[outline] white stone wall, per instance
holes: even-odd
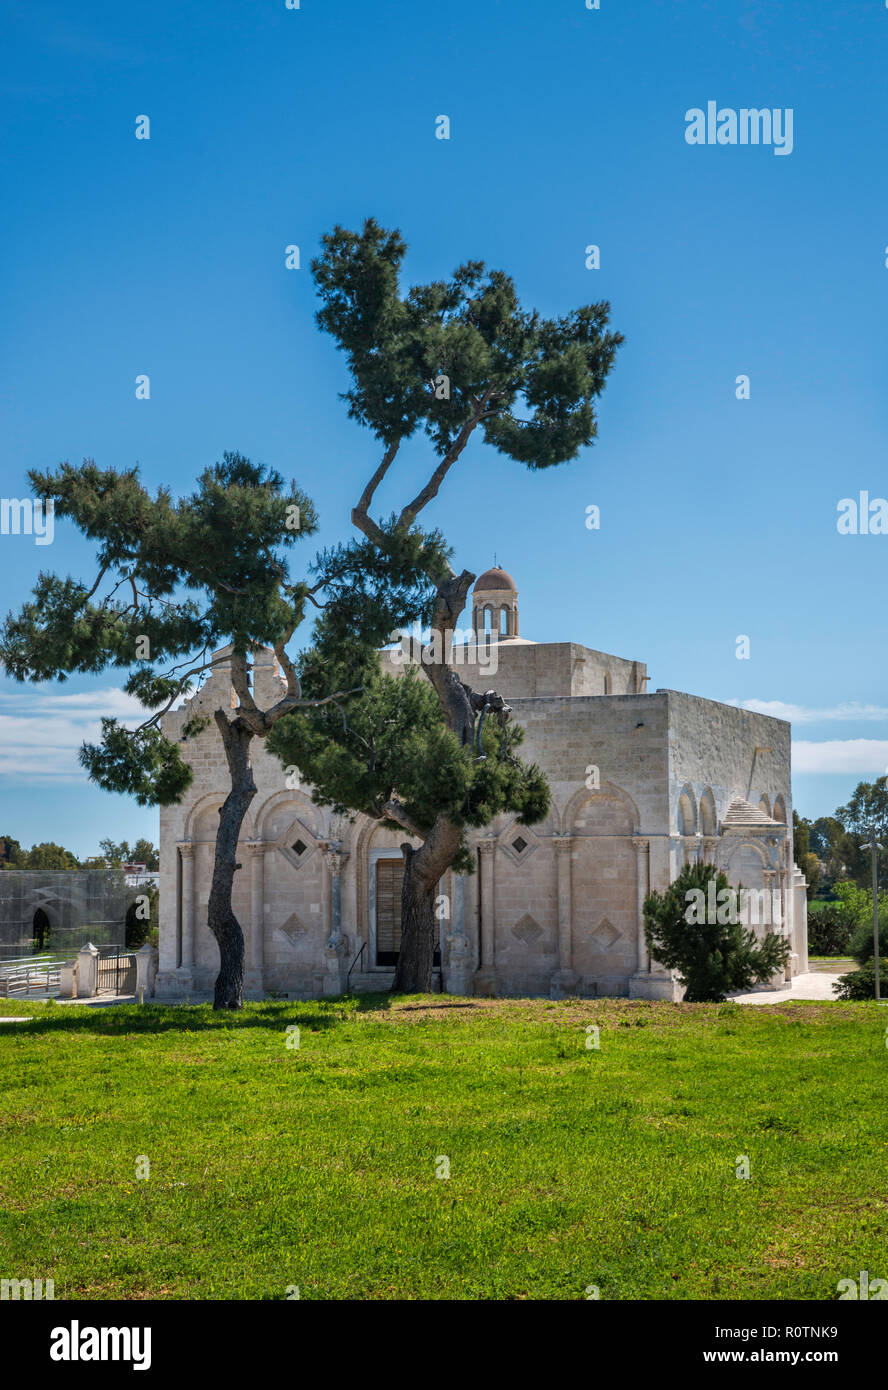
[[[503,667],[495,682],[527,735],[520,756],[539,764],[549,780],[553,805],[544,824],[523,829],[508,815],[470,837],[479,871],[460,879],[448,872],[440,888],[450,908],[441,928],[444,985],[466,993],[677,996],[673,979],[648,960],[641,929],[641,905],[648,890],[665,888],[691,854],[712,859],[722,852],[721,819],[734,796],[781,798],[791,823],[788,724],[675,692],[586,695],[569,692],[587,678],[576,656],[590,651],[575,644],[550,644],[556,667],[545,674],[540,655],[546,646],[515,645],[509,653],[518,675]],[[405,837],[360,817],[335,823],[327,810],[312,805],[309,789],[288,785],[287,773],[258,740],[253,743],[257,794],[244,825],[233,901],[247,944],[247,989],[310,997],[337,990],[363,942],[362,975],[373,967],[373,867],[378,854],[396,849]],[[227,770],[219,732],[213,724],[183,748],[196,773],[187,803],[161,812],[161,946],[157,991],[182,993],[211,987],[219,954],[205,922],[218,809],[227,791]],[[171,737],[191,714],[233,704],[226,673],[220,670],[188,707],[164,721]],[[255,672],[257,699],[269,704],[281,687],[272,659]],[[701,802],[711,794],[715,833],[702,835]],[[339,871],[341,918],[338,936],[333,919],[333,873]],[[682,793],[693,818],[689,835],[679,820]],[[515,691],[548,685],[562,693],[526,696]],[[623,663],[625,681],[636,680],[639,663]],[[791,856],[776,868],[792,886]],[[772,748],[751,770],[755,745]],[[793,940],[797,962],[804,954],[796,921]]]

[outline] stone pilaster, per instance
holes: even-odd
[[[175,975],[174,991],[187,994],[194,989],[195,887],[195,847],[193,843],[185,842],[178,846],[181,860],[181,957]]]
[[[447,937],[448,953],[446,962],[442,962],[443,989],[447,993],[464,996],[471,994],[472,986],[469,945],[465,931],[465,877],[452,871],[451,876],[452,883],[450,932]]]
[[[329,875],[330,935],[324,947],[324,994],[332,996],[345,992],[348,967],[347,955],[348,943],[342,932],[341,911],[341,878],[343,867],[349,856],[348,851],[343,851],[339,840],[323,841],[322,849],[325,865]]]
[[[637,968],[629,982],[629,994],[631,998],[663,999],[675,1000],[676,996],[676,986],[671,973],[650,958],[645,934],[643,904],[652,888],[651,873],[651,843],[649,838],[635,835],[631,838],[637,857]],[[682,843],[679,836],[671,836],[670,841]]]
[[[557,873],[558,968],[552,978],[550,992],[551,998],[565,998],[575,992],[577,982],[572,963],[572,881],[571,862],[574,840],[570,835],[556,835],[553,840],[556,859]]]
[[[495,857],[497,846],[495,837],[479,840],[478,845],[481,856],[481,957],[480,966],[475,976],[475,994],[495,994]]]
[[[264,842],[247,842],[246,847],[250,865],[250,932],[244,981],[244,991],[260,997],[264,994],[265,912],[265,890],[264,877],[266,846]]]
[[[629,987],[630,997],[646,997],[649,984],[650,964],[644,929],[643,904],[649,890],[650,876],[650,841],[643,837],[633,836],[633,844],[636,854],[637,899],[636,904],[637,919],[636,923],[637,943],[637,956],[636,971],[630,979]]]

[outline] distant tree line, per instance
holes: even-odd
[[[159,867],[159,850],[148,840],[140,837],[132,846],[125,840],[118,843],[106,838],[100,842],[98,855],[80,861],[73,852],[52,842],[46,842],[24,849],[18,840],[5,834],[0,839],[0,870],[19,869],[27,870],[62,871],[102,867],[102,860],[105,866],[111,868],[133,863],[144,864],[147,872],[156,871]]]
[[[869,847],[872,829],[888,851],[884,837],[888,832],[888,778],[882,777],[871,783],[860,782],[847,805],[838,807],[833,815],[812,820],[793,814],[794,860],[807,878],[809,899],[835,899],[835,889],[842,883],[852,883],[869,890],[871,884],[871,863]],[[880,851],[880,868],[885,866],[884,854]]]

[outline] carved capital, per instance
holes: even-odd
[[[343,867],[349,856],[349,852],[325,848],[323,851],[324,858],[329,871],[335,876],[340,875]]]
[[[648,838],[636,835],[633,835],[632,840],[633,845],[637,853],[641,854],[647,852],[650,846],[650,842]]]
[[[556,854],[562,856],[569,855],[573,847],[574,837],[567,835],[557,835],[553,837],[553,843]]]
[[[193,857],[195,847],[192,842],[181,842],[178,847],[183,858],[187,858],[189,859]]]
[[[497,847],[496,839],[490,838],[479,840],[477,847],[483,855],[490,855],[494,853]]]

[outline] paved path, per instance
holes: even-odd
[[[729,995],[728,997],[738,1002],[759,1005],[780,1003],[795,1000],[809,1001],[824,1000],[835,1001],[837,997],[832,988],[833,984],[839,980],[839,974],[820,971],[813,971],[795,976],[789,989],[758,991]]]

